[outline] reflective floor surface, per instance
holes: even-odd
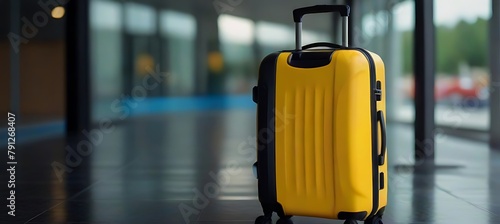
[[[255,115],[253,110],[222,111],[174,113],[137,118],[122,124],[111,124],[109,128],[100,128],[89,131],[88,137],[81,139],[49,139],[26,145],[19,145],[17,149],[16,184],[16,217],[8,216],[5,204],[0,223],[161,223],[250,224],[262,212],[257,199],[256,182],[250,168],[255,159]],[[500,151],[490,151],[487,144],[441,135],[436,138],[436,163],[450,167],[422,174],[415,174],[407,168],[394,169],[394,165],[412,163],[413,132],[411,126],[389,124],[390,182],[389,204],[384,217],[384,223],[394,224],[423,223],[447,224],[452,223],[500,223]],[[343,223],[338,221],[298,217],[293,217],[296,224]],[[6,183],[0,185],[3,199],[7,197],[7,172],[0,172],[0,179]]]

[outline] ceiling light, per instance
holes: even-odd
[[[56,19],[59,19],[63,17],[65,13],[65,8],[61,6],[58,6],[53,9],[52,8],[51,15],[52,17]]]

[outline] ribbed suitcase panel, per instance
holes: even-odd
[[[324,136],[325,128],[331,128],[331,126],[325,124],[325,106],[325,89],[318,87],[302,87],[295,90],[290,90],[285,93],[285,106],[284,111],[286,124],[283,130],[284,153],[285,155],[284,166],[293,170],[285,169],[285,175],[286,185],[289,190],[294,192],[298,195],[325,197],[325,181],[326,177],[325,166],[325,151],[324,153],[325,140]],[[310,132],[305,130],[312,130]]]
[[[333,68],[316,68],[318,72],[311,72],[306,74],[295,71],[278,71],[276,97],[276,163],[277,185],[279,202],[284,206],[287,213],[297,215],[305,215],[323,217],[332,217],[334,210],[334,196],[332,139],[333,117],[332,107],[333,93]],[[294,67],[284,68],[294,70]]]

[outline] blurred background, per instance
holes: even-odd
[[[252,86],[256,83],[257,71],[261,58],[274,51],[294,48],[293,24],[290,19],[290,9],[306,4],[299,2],[285,4],[278,1],[266,3],[266,7],[240,0],[227,3],[222,0],[208,3],[171,3],[167,1],[107,1],[93,0],[88,3],[87,39],[89,87],[91,117],[93,122],[105,117],[114,119],[117,115],[110,106],[114,100],[132,97],[134,87],[140,86],[146,75],[156,72],[169,77],[146,92],[136,91],[144,99],[143,103],[169,99],[189,98],[214,95],[223,96],[248,95]],[[54,123],[62,132],[65,118],[66,68],[66,16],[63,4],[48,2],[41,6],[36,2],[18,2],[14,3],[4,0],[2,4],[2,70],[2,111],[17,111],[22,118],[18,121],[25,125]],[[471,6],[467,1],[456,3],[445,0],[435,0],[434,20],[436,29],[436,73],[435,77],[436,123],[446,125],[452,124],[443,114],[452,107],[459,105],[467,109],[474,108],[469,114],[472,119],[462,122],[457,126],[482,131],[489,129],[488,96],[489,79],[488,58],[488,21],[491,15],[490,1],[484,0]],[[363,47],[382,55],[389,69],[388,75],[391,81],[391,105],[396,108],[389,115],[391,120],[409,122],[413,120],[412,102],[414,97],[413,58],[414,1],[378,1],[364,4],[355,12],[358,18],[354,18],[353,45]],[[304,43],[323,41],[339,41],[339,35],[331,15],[314,15],[305,20],[304,31]],[[19,54],[11,54],[12,42],[16,43]],[[16,16],[24,18],[17,21],[9,19]],[[141,108],[142,113],[155,109]],[[19,32],[9,36],[13,28]],[[52,9],[60,5],[61,10]],[[277,10],[280,6],[288,10]]]
[[[393,173],[390,203],[395,204],[387,212],[387,223],[448,223],[452,219],[459,223],[498,223],[500,214],[499,154],[500,122],[495,113],[500,111],[500,97],[489,99],[498,85],[491,81],[499,79],[498,58],[493,58],[499,51],[500,5],[493,0],[425,0],[425,15],[432,19],[433,35],[428,35],[426,40],[434,43],[432,73],[434,86],[423,86],[434,95],[434,102],[428,102],[434,115],[431,144],[434,163],[432,175],[409,172],[415,161],[415,85],[415,64],[415,49],[430,46],[415,41],[416,12],[419,8],[414,0],[388,0],[362,1],[354,0],[274,1],[226,0],[202,1],[140,0],[38,1],[0,0],[0,114],[16,113],[16,133],[18,213],[16,217],[2,216],[2,223],[27,222],[50,223],[136,223],[143,220],[152,223],[251,223],[261,212],[257,198],[256,182],[250,168],[255,160],[255,105],[251,98],[251,88],[257,84],[258,66],[263,57],[275,51],[294,48],[294,29],[291,11],[295,8],[317,4],[350,4],[352,8],[350,23],[350,44],[378,53],[386,65],[390,157]],[[322,41],[340,43],[340,15],[318,14],[304,17],[303,44]],[[219,183],[218,193],[207,205],[186,210],[198,196],[195,189],[201,190],[214,181]],[[7,154],[7,120],[0,122],[1,149]],[[230,182],[223,186],[212,177],[229,175]],[[323,220],[296,219],[296,223],[330,223]],[[1,172],[2,181],[8,181],[8,173]],[[8,197],[7,185],[0,191]],[[454,216],[459,209],[464,215]]]

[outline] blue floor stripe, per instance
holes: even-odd
[[[132,109],[132,115],[137,115],[152,114],[166,112],[174,112],[195,111],[216,110],[239,109],[251,109],[256,108],[256,104],[252,100],[251,95],[239,95],[237,96],[216,96],[194,97],[181,97],[159,98],[151,98],[143,101],[137,102],[138,106]]]
[[[15,126],[16,130],[15,132],[16,136],[15,135],[16,144],[20,144],[34,141],[39,140],[50,137],[64,134],[65,126],[65,122],[62,120],[58,120],[54,121],[37,124],[24,126]],[[1,128],[1,135],[0,144],[2,148],[7,145],[8,133],[7,128]]]
[[[215,96],[193,97],[170,97],[148,98],[138,102],[136,102],[132,99],[128,100],[137,103],[137,107],[131,108],[131,116],[139,116],[163,113],[176,112],[198,111],[217,110],[240,109],[252,109],[256,108],[256,104],[252,100],[251,95],[239,95],[235,96]],[[62,120],[58,120],[54,121],[20,127],[16,127],[16,143],[25,143],[43,139],[64,134],[65,126],[65,122]],[[7,143],[7,128],[2,128],[0,135],[0,147],[3,148]]]

